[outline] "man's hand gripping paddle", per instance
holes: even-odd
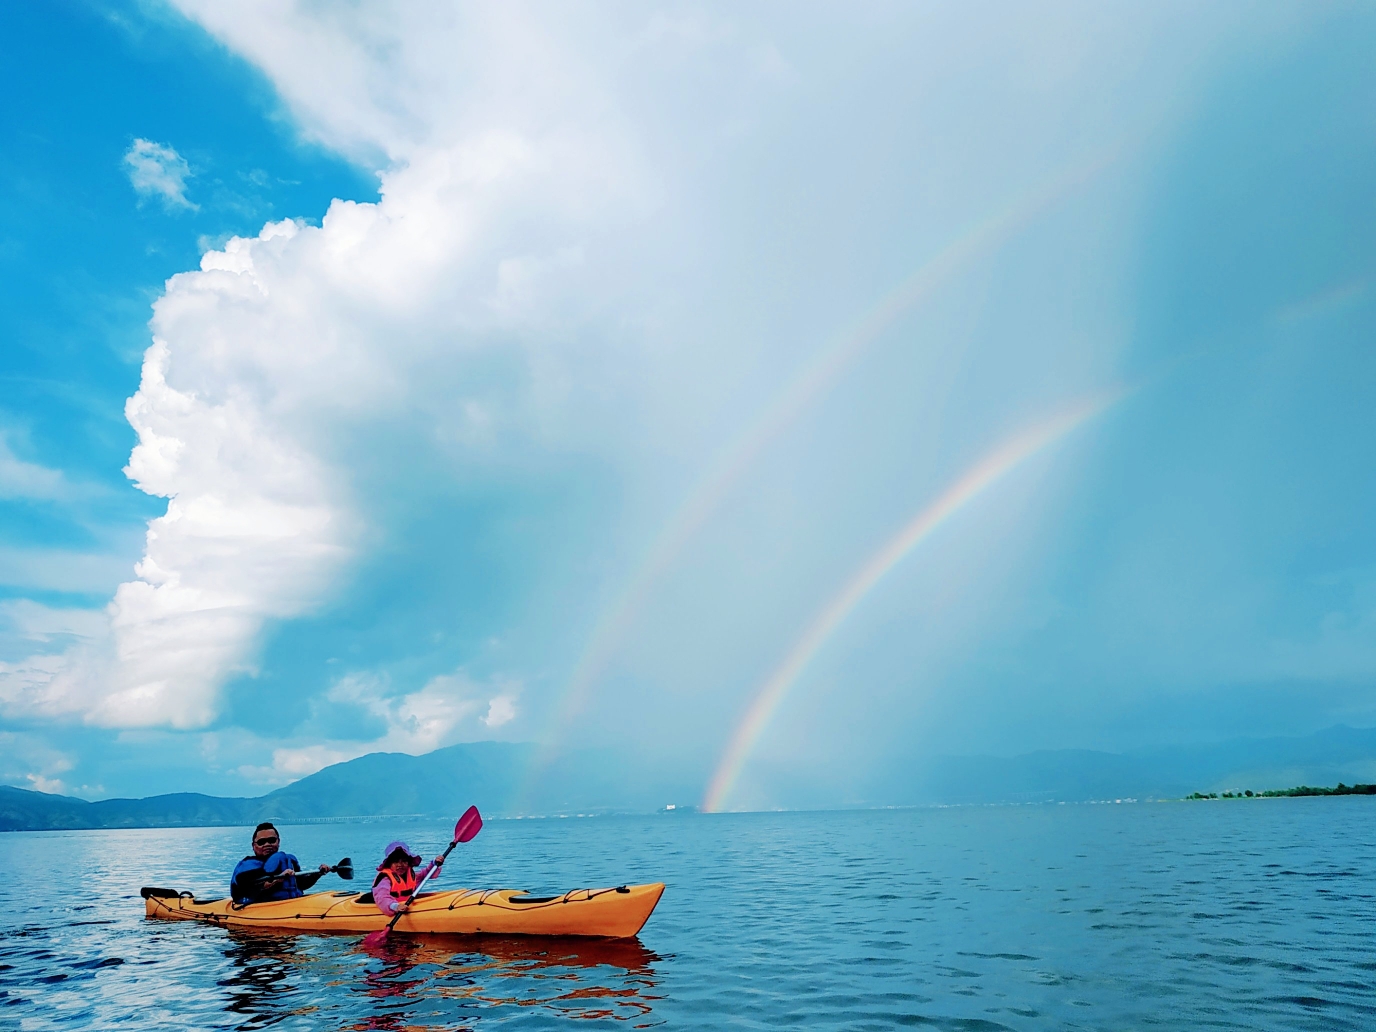
[[[351,880],[355,877],[351,858],[345,857],[338,864],[321,869],[320,874],[335,873],[345,880]],[[287,871],[279,875],[266,878],[263,882],[265,886],[282,884],[285,880]]]
[[[455,825],[452,841],[439,858],[440,864],[434,864],[416,887],[411,897],[403,907],[396,912],[389,923],[381,932],[380,938],[391,932],[401,917],[409,910],[411,903],[417,899],[426,882],[438,871],[440,866],[458,843],[471,841],[482,828],[482,818],[476,806],[470,806]]]

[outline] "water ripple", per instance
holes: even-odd
[[[26,1029],[438,1029],[601,1027],[1031,1030],[1042,1029],[1367,1029],[1376,1026],[1376,991],[1369,943],[1376,898],[1361,876],[1376,859],[1376,843],[1365,841],[1372,799],[1296,800],[1251,804],[977,808],[832,814],[690,815],[569,821],[495,821],[446,867],[446,881],[552,891],[574,885],[666,880],[670,889],[640,939],[621,942],[520,940],[471,937],[394,938],[374,947],[354,937],[272,935],[143,920],[139,884],[170,884],[216,895],[243,848],[244,828],[0,835],[0,862],[11,875],[0,889],[0,1026]],[[392,837],[434,848],[447,840],[447,826],[437,823],[284,828],[290,848],[307,860],[368,854]],[[70,857],[55,875],[44,857]]]

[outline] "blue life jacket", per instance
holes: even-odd
[[[252,855],[246,857],[237,864],[233,872],[230,884],[230,896],[237,904],[291,899],[305,895],[297,885],[294,872],[300,871],[300,863],[294,855],[278,851],[264,861]],[[242,875],[260,873],[263,877],[279,875],[285,871],[287,876],[283,883],[273,890],[264,894],[253,892],[254,883],[262,879],[250,877],[241,881]]]

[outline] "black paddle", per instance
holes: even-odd
[[[394,915],[389,923],[382,931],[381,937],[385,937],[395,926],[399,920],[409,909],[410,905],[419,895],[425,883],[438,871],[439,867],[458,843],[471,841],[482,828],[482,818],[476,806],[470,806],[456,824],[451,842],[439,858],[440,864],[434,864],[416,887],[410,898]]]

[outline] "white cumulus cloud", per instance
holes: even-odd
[[[124,155],[123,161],[132,186],[142,199],[157,198],[167,210],[198,210],[199,206],[186,197],[187,181],[192,175],[189,164],[174,148],[138,137]]]
[[[602,298],[580,274],[589,239],[614,232],[637,194],[629,146],[614,117],[587,86],[577,105],[543,63],[577,68],[533,33],[523,46],[495,60],[492,33],[512,44],[519,19],[483,16],[460,38],[477,63],[464,82],[445,84],[446,103],[411,113],[437,130],[410,137],[365,100],[351,131],[388,156],[378,203],[333,202],[318,227],[285,220],[203,254],[200,269],[173,277],[156,303],[140,387],[125,408],[139,439],[125,472],[143,492],[168,499],[167,512],[149,523],[144,556],[107,607],[108,633],[59,657],[40,656],[0,670],[0,702],[11,715],[73,716],[101,725],[199,727],[214,721],[227,680],[254,671],[263,626],[310,612],[339,580],[364,532],[351,473],[377,427],[418,421],[451,461],[475,461],[504,447],[569,447],[597,423],[568,410],[577,382],[605,389],[619,363],[615,347],[581,352],[549,326],[585,320]],[[357,76],[378,84],[396,71],[395,60],[419,59],[408,75],[445,73],[454,61],[420,24],[407,24],[402,55],[337,40],[321,73],[334,79],[316,98],[353,87]],[[137,188],[182,205],[188,169],[173,150],[140,139],[126,158]],[[463,713],[434,682],[389,714],[408,742],[437,742]],[[370,27],[347,16],[320,22],[277,10],[272,37],[304,60],[323,56],[313,31]],[[457,92],[495,98],[517,69],[523,66],[533,84],[504,104],[457,104]],[[402,77],[402,105],[428,96],[426,84]],[[505,362],[515,375],[493,383],[491,362]],[[234,25],[257,31],[252,5]],[[214,28],[219,10],[200,12]]]

